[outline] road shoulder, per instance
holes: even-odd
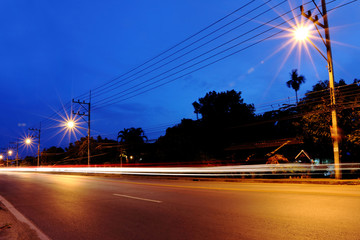
[[[38,230],[33,228],[37,228],[20,213],[10,204],[2,197],[0,195],[0,240],[44,240],[49,238],[40,234],[40,236]],[[14,215],[14,210],[17,212]]]

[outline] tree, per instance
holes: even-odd
[[[297,93],[300,87],[300,85],[304,83],[305,81],[305,77],[302,75],[298,75],[297,70],[298,69],[294,69],[290,74],[291,78],[290,80],[286,82],[286,85],[290,88],[294,89],[296,94],[296,103],[298,103],[298,98]]]
[[[63,149],[59,147],[52,146],[52,147],[43,150],[41,154],[41,164],[44,165],[52,165],[56,164],[61,161],[64,157],[65,153],[64,149]]]
[[[120,142],[131,143],[135,144],[144,143],[147,139],[142,128],[137,128],[131,127],[133,128],[124,128],[124,130],[118,132],[118,141],[120,138]]]
[[[218,93],[214,91],[207,93],[203,98],[199,98],[198,102],[194,101],[193,106],[196,114],[202,114],[202,121],[212,122],[218,124],[222,122],[225,122],[229,124],[239,124],[239,122],[247,122],[254,118],[254,113],[255,109],[252,104],[246,104],[241,97],[241,91],[237,92],[234,90],[223,92]]]
[[[321,81],[313,86],[312,91],[308,92],[299,104],[303,116],[299,122],[293,122],[298,127],[307,149],[312,150],[314,156],[320,158],[325,158],[332,159],[333,155],[332,146],[332,141],[330,132],[331,120],[331,107],[328,81]],[[358,94],[360,91],[360,87],[356,78],[353,84],[347,85],[342,79],[337,83],[335,82],[336,105],[339,131],[341,135],[337,137],[341,140],[340,145],[340,151],[342,162],[348,162],[357,161],[360,155],[358,150],[360,146],[360,114],[359,110],[360,104],[360,98]]]
[[[63,164],[86,164],[87,162],[87,158],[88,150],[87,152],[88,145],[88,141],[87,136],[85,137],[81,137],[80,140],[75,141],[75,143],[70,143],[68,148],[64,149],[66,150],[66,155],[67,155],[64,159]],[[90,153],[93,153],[97,145],[93,137],[90,137]],[[93,161],[93,156],[91,158]]]
[[[145,135],[143,129],[141,128],[136,128],[132,127],[130,128],[124,128],[124,130],[119,131],[118,134],[117,138],[125,149],[128,154],[129,155],[134,157],[134,161],[139,160],[141,153],[142,155],[142,150],[144,146],[145,141],[149,140],[148,139]]]
[[[196,115],[198,121],[198,116],[200,109],[201,105],[197,102],[196,101],[192,103],[192,104],[194,108],[194,112]]]
[[[204,141],[201,137],[203,136],[200,131],[201,129],[200,125],[200,121],[196,121],[189,119],[182,119],[180,123],[174,126],[167,129],[165,136],[161,136],[156,142],[157,151],[157,155],[158,161],[185,162],[190,162],[199,160],[199,153],[202,149],[201,145]]]

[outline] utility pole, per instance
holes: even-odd
[[[37,138],[38,140],[38,152],[37,163],[37,167],[41,166],[40,165],[40,159],[41,155],[40,148],[40,143],[41,127],[41,123],[40,121],[40,125],[39,129],[31,128],[29,128],[29,131],[34,132],[35,132],[34,136],[33,134],[30,135],[34,138]]]
[[[4,163],[4,167],[5,165],[5,160],[6,162],[7,164],[7,157],[5,159],[5,154],[7,156],[7,151],[9,150],[5,148],[1,148],[0,157],[0,161],[1,159]]]
[[[6,151],[7,157],[6,156],[7,168],[8,166],[9,160],[9,156],[13,155],[13,146],[10,145],[12,143],[9,143],[9,145],[7,149],[7,153]]]
[[[19,142],[17,140],[16,145],[16,164],[17,168],[19,166],[18,159],[19,161],[18,148]]]
[[[0,162],[6,161],[4,160],[4,156],[3,152],[0,152]]]
[[[326,4],[326,0],[321,0],[322,12],[316,4],[314,0],[312,0],[323,19],[323,23],[321,24],[317,15],[313,19],[311,11],[306,14],[304,11],[303,6],[300,7],[301,15],[313,22],[319,34],[325,45],[327,53],[327,57],[326,58],[317,47],[311,42],[320,53],[327,61],[327,66],[329,74],[330,102],[331,100],[331,111],[332,125],[330,128],[333,141],[334,162],[335,174],[335,179],[341,179],[340,163],[339,146],[339,136],[337,122],[336,106],[335,95],[334,78],[333,63],[331,47],[330,34],[327,13]],[[323,38],[317,26],[323,28],[325,33],[325,41]]]
[[[6,167],[8,167],[9,155],[9,149],[7,152],[6,163]]]
[[[18,150],[19,140],[15,141],[17,142],[10,142],[10,144],[17,146],[15,147],[16,149],[16,156],[15,159],[17,168],[18,166],[18,159],[19,161],[18,154]]]
[[[88,141],[88,167],[90,167],[90,122],[91,104],[91,92],[90,90],[89,97],[89,102],[81,101],[80,100],[76,101],[73,99],[72,98],[72,102],[78,104],[86,111],[81,113],[79,111],[75,112],[73,110],[73,114],[76,115],[80,116],[88,125],[87,137]],[[87,120],[83,117],[87,116],[88,118]]]

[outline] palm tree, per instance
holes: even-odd
[[[118,132],[118,136],[117,139],[122,143],[121,146],[124,147],[126,152],[130,155],[135,157],[134,160],[135,162],[135,158],[138,159],[142,151],[144,143],[149,139],[144,135],[144,132],[142,128],[135,128],[131,127],[133,128],[126,128],[123,130]]]
[[[192,103],[192,104],[194,108],[194,112],[196,115],[198,121],[198,115],[200,112],[201,104],[195,101],[195,102]]]
[[[298,69],[294,69],[290,74],[291,78],[290,80],[286,82],[286,85],[290,88],[294,89],[296,94],[296,103],[298,103],[298,99],[297,92],[299,89],[301,84],[305,83],[305,77],[302,75],[298,75],[297,70]]]
[[[128,128],[118,132],[118,138],[117,136],[118,141],[120,138],[120,142],[131,144],[132,143],[138,144],[140,143],[144,143],[147,139],[147,138],[144,134],[144,132],[142,128],[135,128],[131,127],[133,128]]]

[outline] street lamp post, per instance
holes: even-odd
[[[8,166],[9,156],[11,156],[13,152],[11,149],[7,151],[7,158],[6,160],[7,164],[7,168]]]
[[[334,162],[335,176],[336,179],[341,179],[340,163],[339,146],[339,139],[337,121],[336,107],[335,94],[334,80],[333,63],[331,47],[329,27],[327,15],[326,3],[325,0],[321,0],[322,12],[320,10],[317,5],[316,7],[322,16],[323,20],[323,24],[320,23],[318,17],[313,18],[310,10],[307,15],[304,11],[303,6],[300,7],[301,15],[312,21],[317,29],[321,39],[322,37],[317,27],[318,26],[323,28],[325,32],[325,42],[323,39],[327,52],[326,57],[322,53],[309,38],[310,42],[316,49],[325,59],[327,61],[327,65],[329,76],[330,99],[331,103],[331,120],[332,118],[331,134],[333,141]]]
[[[16,155],[15,158],[17,168],[18,167],[19,153],[18,155],[19,140],[15,141],[17,142],[10,142],[10,144],[14,145],[12,146],[17,146],[15,147],[16,151]]]
[[[73,98],[72,102],[75,103],[80,104],[80,106],[87,112],[80,113],[79,111],[77,112],[73,111],[73,114],[81,116],[82,119],[88,124],[87,135],[88,144],[87,149],[88,155],[87,153],[88,161],[88,167],[90,167],[90,146],[90,122],[91,104],[91,90],[89,93],[89,102],[82,101],[82,103],[80,100],[76,101]],[[85,118],[82,117],[86,116],[88,117],[87,121]]]
[[[32,137],[34,138],[38,138],[38,151],[37,166],[38,168],[40,165],[40,159],[41,155],[40,148],[40,142],[41,128],[41,124],[40,122],[40,127],[39,129],[29,128],[30,131],[37,132],[37,134]]]

